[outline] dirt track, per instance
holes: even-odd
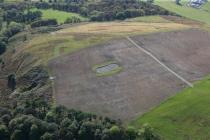
[[[190,29],[192,30],[182,31],[178,31],[166,33],[162,33],[144,36],[133,37],[132,39],[138,44],[139,44],[144,48],[156,55],[157,59],[158,58],[168,66],[189,81],[194,81],[201,78],[205,75],[209,74],[210,72],[210,35],[209,33],[200,31],[195,29],[194,30]]]
[[[116,119],[129,120],[143,113],[179,91],[185,86],[185,83],[169,72],[161,66],[150,57],[142,52],[126,39],[112,41],[106,44],[81,50],[73,54],[67,55],[51,61],[49,65],[52,70],[52,73],[56,76],[55,85],[56,94],[55,97],[58,104],[62,104],[70,108],[80,109],[86,111],[98,113],[98,114],[112,117]],[[194,30],[188,30],[184,31],[167,33],[159,33],[151,35],[131,37],[133,40],[151,52],[169,67],[188,80],[193,81],[202,77],[210,72],[210,35],[205,32]],[[123,67],[123,71],[112,76],[104,77],[97,77],[91,68],[95,65],[100,64],[110,60],[115,60]]]

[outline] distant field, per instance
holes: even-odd
[[[210,2],[206,3],[202,8],[204,10],[208,12],[210,12]]]
[[[127,21],[136,22],[145,22],[152,23],[150,22],[157,23],[164,23],[171,22],[165,19],[160,16],[142,16],[144,17],[139,17],[125,20]]]
[[[180,1],[182,2],[182,6],[176,5],[174,1],[170,0],[164,0],[166,1],[160,0],[155,0],[155,4],[156,4],[168,10],[178,14],[184,17],[195,20],[205,23],[209,24],[210,26],[210,11],[205,10],[201,9],[197,9],[190,7],[187,6],[186,0],[184,1]],[[210,6],[209,1],[205,7],[204,5],[204,9],[208,9]]]
[[[4,2],[12,3],[15,2],[22,2],[24,0],[4,0]]]
[[[57,19],[58,23],[64,23],[67,18],[76,17],[80,18],[82,21],[86,21],[88,19],[86,18],[85,18],[79,15],[79,14],[67,12],[61,11],[50,9],[45,10],[41,9],[32,9],[32,11],[37,11],[37,10],[42,12],[42,18],[45,19],[53,19],[53,18]]]
[[[163,138],[167,140],[206,140],[210,139],[210,110],[210,77],[209,77],[197,83],[194,88],[188,88],[178,94],[160,105],[160,106],[147,113],[143,116],[136,120],[131,123],[133,126],[138,127],[144,123],[149,123],[153,127],[154,127],[157,132],[162,135]]]

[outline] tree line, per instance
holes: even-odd
[[[0,139],[3,140],[135,140],[140,137],[143,140],[159,140],[159,137],[153,133],[151,128],[146,125],[139,130],[132,127],[123,127],[121,123],[117,121],[110,119],[106,117],[102,117],[95,115],[79,111],[66,109],[65,107],[61,106],[50,107],[46,101],[41,98],[35,100],[33,99],[26,101],[19,106],[15,106],[16,109],[0,108]]]
[[[17,93],[13,95],[7,95],[11,97],[8,101],[4,101],[4,105],[0,103],[0,139],[3,140],[134,140],[138,139],[143,140],[158,140],[161,138],[153,132],[152,128],[148,125],[144,125],[139,129],[131,127],[127,127],[123,126],[119,120],[114,120],[107,117],[98,116],[94,114],[79,111],[72,109],[68,109],[63,106],[57,106],[53,105],[52,99],[52,95],[48,94],[40,89],[46,85],[49,78],[48,72],[42,68],[44,67],[38,66],[33,68],[21,77],[17,79],[19,88],[21,84],[25,86],[15,92]],[[9,87],[13,91],[15,90],[11,87]]]
[[[32,8],[32,5],[29,3],[24,3],[26,2],[22,3],[0,3],[0,55],[4,53],[6,50],[8,42],[9,39],[16,34],[24,30],[25,25],[31,24],[31,27],[37,27],[44,26],[57,25],[57,21],[55,19],[43,20],[41,19],[42,13],[39,11],[30,11],[30,8]]]
[[[38,2],[34,3],[34,7],[41,9],[48,9],[50,8],[63,11],[69,12],[73,12],[78,13],[84,16],[88,17],[93,21],[109,21],[118,19],[119,20],[135,17],[141,16],[154,15],[170,15],[174,14],[156,5],[153,5],[151,1],[147,2],[134,0],[103,0],[95,2],[94,1],[90,2],[83,0],[79,1],[79,0],[76,1],[72,0],[67,0],[64,2],[57,2],[57,0],[53,1],[45,2]]]

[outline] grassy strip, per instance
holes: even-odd
[[[97,76],[110,76],[117,73],[121,72],[123,70],[122,66],[121,68],[120,66],[108,72],[102,73],[97,73],[96,70],[98,68],[104,67],[110,64],[117,64],[117,62],[115,61],[109,61],[102,64],[96,65],[91,69],[96,73]]]
[[[203,80],[196,83],[194,88],[188,88],[180,92],[180,93],[166,101],[156,108],[140,117],[130,124],[138,128],[144,123],[148,123],[154,128],[156,132],[160,134],[164,139],[169,140],[175,139],[178,140],[184,140],[188,139],[192,140],[205,139],[210,139],[210,110],[210,77],[208,77]]]
[[[139,22],[154,23],[169,23],[170,21],[163,18],[159,16],[142,16],[144,17],[139,17],[135,18],[127,19],[124,21],[135,22]]]
[[[68,28],[62,31],[63,34],[72,33],[76,33],[85,34],[83,33],[90,34],[103,34],[110,35],[123,36],[139,34],[145,34],[159,32],[169,31],[185,29],[189,29],[190,27],[191,26],[181,24],[173,23],[156,23],[138,22],[94,22],[96,23],[91,23],[83,25],[72,27],[74,28]]]

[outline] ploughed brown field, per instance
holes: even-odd
[[[177,77],[135,46],[125,38],[121,39],[115,40],[99,45],[84,49],[75,53],[63,56],[53,60],[49,63],[53,76],[55,76],[55,94],[56,102],[71,108],[80,109],[84,111],[96,113],[100,115],[112,117],[116,119],[118,118],[124,121],[130,120],[144,113],[176,93],[188,85]],[[210,35],[206,32],[195,29],[188,30],[158,33],[131,37],[138,45],[144,48],[151,53],[167,66],[182,77],[190,82],[193,82],[210,73]],[[99,76],[93,71],[93,67],[107,62],[112,60],[122,67],[122,71],[108,76]]]

